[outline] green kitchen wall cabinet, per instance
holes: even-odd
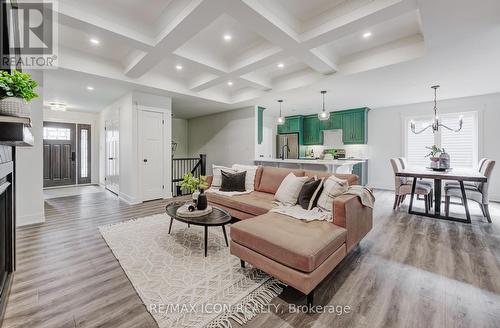
[[[319,145],[323,144],[323,134],[320,128],[320,121],[315,113],[314,115],[305,116],[303,119],[303,145]]]
[[[367,116],[368,108],[357,108],[359,109],[354,109],[342,111],[342,119],[343,141],[344,144],[367,144]]]
[[[303,117],[298,115],[296,116],[290,116],[285,118],[285,124],[281,125],[278,126],[278,133],[282,134],[291,133],[302,133],[303,123]]]
[[[330,117],[329,119],[324,121],[320,121],[320,128],[321,130],[325,130],[342,129],[342,122],[343,114],[340,112],[332,112],[330,113]]]

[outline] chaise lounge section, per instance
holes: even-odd
[[[225,209],[235,218],[241,220],[231,226],[231,234],[230,253],[242,259],[242,265],[247,262],[295,288],[308,296],[308,304],[313,304],[313,292],[317,285],[334,269],[371,229],[373,213],[371,208],[363,206],[357,196],[345,194],[335,198],[332,209],[334,214],[333,222],[319,221],[306,222],[281,214],[269,211],[274,207],[274,195],[285,177],[292,171],[296,176],[325,177],[332,175],[324,172],[297,170],[260,166],[257,170],[254,186],[255,191],[245,195],[229,196],[213,193],[207,193],[208,201]],[[334,174],[338,178],[347,180],[349,185],[358,184],[358,176],[349,174]]]

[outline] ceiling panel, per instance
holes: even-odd
[[[134,49],[122,41],[108,36],[92,34],[87,32],[64,25],[59,25],[58,33],[59,39],[59,45],[85,53],[119,62],[122,62],[127,55]],[[96,39],[100,42],[97,46],[90,42],[91,37]]]
[[[205,63],[209,63],[227,70],[234,62],[246,52],[251,51],[256,47],[261,47],[268,43],[267,41],[254,32],[248,30],[229,15],[223,14],[215,20],[208,26],[188,41],[181,47],[175,51],[176,54],[194,59]],[[231,41],[225,41],[224,38],[225,33],[231,36]]]
[[[341,58],[357,53],[381,46],[397,40],[420,34],[420,28],[417,11],[414,11],[374,26],[368,26],[364,29],[356,33],[347,36],[324,45],[315,49],[332,61],[336,61]],[[363,34],[368,32],[372,34],[369,38],[364,38]]]

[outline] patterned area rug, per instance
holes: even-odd
[[[268,305],[273,298],[281,293],[282,289],[280,282],[261,271],[251,267],[241,268],[239,259],[229,254],[229,248],[225,246],[221,227],[209,227],[208,256],[204,258],[203,227],[193,226],[188,228],[186,224],[174,220],[171,235],[168,234],[170,218],[166,213],[152,216],[100,227],[100,232],[109,246],[145,305],[161,328],[172,327],[229,327],[235,322],[241,325],[247,322]]]

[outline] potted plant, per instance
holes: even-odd
[[[431,167],[433,167],[437,166],[438,161],[439,163],[440,158],[438,155],[444,152],[444,149],[442,149],[438,147],[435,145],[431,146],[433,147],[426,147],[426,150],[427,148],[430,152],[424,157],[429,157],[431,161]]]
[[[197,210],[204,210],[207,206],[207,201],[206,196],[203,191],[208,187],[207,179],[204,175],[199,178],[194,177],[192,173],[188,172],[183,176],[183,180],[180,187],[192,193],[192,197],[193,201],[197,204]]]
[[[30,74],[24,73],[15,70],[10,73],[6,71],[2,71],[0,75],[0,115],[19,116],[28,116],[30,115],[27,103],[39,96],[34,90],[39,85],[36,81],[32,79]]]

